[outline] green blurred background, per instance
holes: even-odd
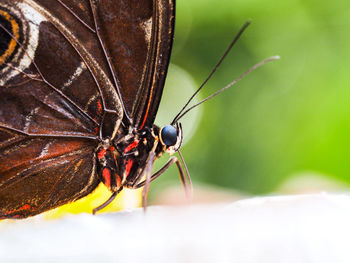
[[[201,99],[225,86],[254,64],[272,55],[281,55],[281,60],[270,63],[252,73],[228,91],[201,106],[200,113],[187,115],[184,121],[200,123],[197,129],[183,124],[186,131],[196,129],[194,136],[181,148],[195,184],[205,183],[241,191],[250,194],[266,194],[276,191],[286,180],[301,174],[317,174],[346,183],[350,181],[350,70],[350,2],[343,0],[326,1],[306,0],[302,1],[290,0],[279,1],[267,0],[177,0],[176,32],[173,53],[167,83],[158,118],[158,124],[165,124],[170,121],[193,91],[191,87],[183,83],[177,72],[179,68],[191,75],[197,87],[205,79],[239,29],[250,18],[252,23],[209,83],[200,95]],[[179,184],[176,167],[173,167],[151,186],[154,193],[171,184]],[[160,167],[167,157],[157,162],[156,167]]]

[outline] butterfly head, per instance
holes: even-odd
[[[160,142],[164,145],[169,153],[172,154],[178,151],[181,146],[183,138],[183,135],[181,123],[177,123],[174,125],[168,125],[161,128],[159,135]]]

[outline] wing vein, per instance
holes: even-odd
[[[25,48],[24,47],[14,35],[10,32],[1,24],[0,25],[1,29],[3,29],[11,38],[15,40],[18,45],[23,49],[25,53],[31,61],[34,66],[38,72],[38,73],[45,84],[46,84],[52,89],[60,95],[65,99],[67,100],[75,107],[84,115],[88,118],[98,126],[100,126],[100,124],[93,119],[89,114],[85,112],[73,101],[62,92],[53,85],[48,81],[46,80],[35,61],[34,60],[34,59],[29,56]],[[62,34],[60,31],[59,32]]]

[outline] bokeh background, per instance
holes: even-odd
[[[201,202],[232,200],[254,195],[293,194],[313,191],[348,191],[350,187],[350,14],[350,0],[326,0],[177,0],[176,37],[166,87],[157,118],[158,125],[167,125],[193,92],[207,76],[246,19],[252,19],[252,23],[215,75],[205,88],[198,99],[208,96],[236,78],[254,64],[272,55],[281,55],[281,60],[270,63],[252,73],[232,88],[184,117],[185,141],[182,151],[193,179],[195,200]],[[66,262],[90,262],[96,258],[111,262],[124,257],[130,261],[141,254],[143,262],[150,258],[153,262],[163,258],[194,262],[198,255],[205,261],[236,258],[236,262],[275,262],[288,261],[323,262],[346,262],[348,254],[349,233],[346,220],[349,216],[348,198],[333,196],[313,196],[304,198],[249,201],[222,209],[184,210],[161,210],[150,208],[146,217],[137,213],[116,215],[112,217],[77,217],[47,224],[35,220],[21,226],[12,221],[0,223],[4,262],[11,262],[5,258],[45,262],[63,258]],[[184,198],[175,165],[151,185],[150,204],[162,204],[181,203]],[[68,212],[89,212],[107,199],[110,193],[103,187],[98,201],[89,196],[91,204],[83,205],[83,199],[49,214],[54,218]],[[141,191],[125,191],[107,208],[111,211],[139,205]],[[115,248],[106,250],[104,246],[116,240],[123,240]],[[170,157],[166,155],[155,163],[156,170]]]
[[[205,79],[239,29],[248,18],[252,23],[212,79],[200,94],[200,98],[204,98],[232,81],[251,66],[269,56],[280,55],[282,60],[271,63],[252,73],[225,93],[202,105],[197,113],[188,114],[183,121],[185,132],[194,133],[182,149],[195,185],[212,185],[231,192],[236,191],[249,195],[262,195],[274,193],[293,193],[306,192],[315,188],[319,191],[347,189],[350,178],[350,36],[350,2],[343,0],[326,1],[308,0],[286,0],[282,1],[266,0],[177,0],[176,32],[170,70],[157,122],[162,125],[170,121],[193,91],[191,85],[185,85],[188,77],[196,88]],[[151,198],[157,203],[159,194],[172,185],[179,185],[177,171],[174,166],[152,185]],[[157,162],[156,167],[160,167],[168,157]]]
[[[284,194],[294,194],[325,191],[348,191],[350,187],[350,70],[350,2],[343,0],[324,1],[310,0],[219,0],[177,0],[175,40],[168,76],[156,122],[160,126],[169,124],[180,109],[208,75],[243,24],[250,18],[252,23],[221,66],[199,95],[197,101],[204,98],[225,86],[255,64],[270,56],[281,55],[281,60],[270,63],[250,74],[239,83],[215,98],[200,106],[182,119],[185,135],[182,151],[193,179],[195,202],[209,202],[230,201],[257,195]],[[151,185],[149,204],[176,204],[186,202],[178,177],[178,173],[175,164]],[[66,205],[47,213],[48,218],[60,217],[68,213],[90,212],[109,198],[110,194],[102,184],[95,193],[72,204]],[[113,203],[103,211],[107,212],[141,205],[141,191],[123,191]],[[154,170],[158,169],[169,159],[166,153],[155,165]]]

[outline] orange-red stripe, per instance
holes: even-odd
[[[139,128],[140,130],[144,127],[146,120],[148,116],[149,111],[151,104],[153,92],[153,88],[151,88],[150,97],[150,99],[149,99],[145,115],[144,119],[140,128]]]
[[[124,153],[126,153],[130,151],[136,147],[138,146],[139,142],[139,140],[135,140],[134,142],[129,145],[125,148]]]
[[[116,179],[117,187],[120,188],[121,186],[121,179],[117,173],[116,175]]]
[[[111,184],[111,176],[110,172],[106,167],[105,169],[104,167],[103,172],[102,174],[105,182],[103,183],[108,187],[106,188],[110,188]]]
[[[106,149],[101,149],[97,154],[98,159],[100,159],[104,157],[106,152]]]
[[[127,159],[127,162],[125,166],[125,177],[127,178],[130,173],[130,171],[133,165],[133,160],[129,159],[128,161]]]

